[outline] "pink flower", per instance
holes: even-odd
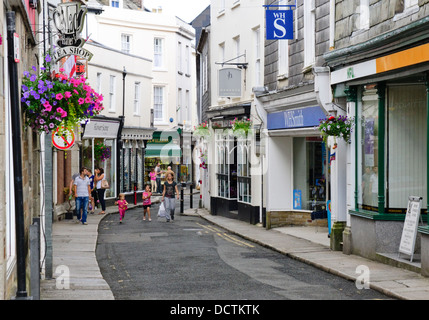
[[[85,99],[85,103],[91,103],[91,98],[87,96]]]
[[[73,91],[77,96],[79,93],[75,88]]]
[[[60,68],[59,71],[60,72],[64,72],[66,70],[64,68]]]
[[[78,101],[79,105],[83,104],[85,101],[83,98],[79,98]]]
[[[71,92],[67,91],[64,93],[64,97],[67,99],[68,99],[72,96]]]
[[[61,100],[63,97],[64,96],[60,93],[58,93],[57,95],[56,93],[56,98],[57,100]]]

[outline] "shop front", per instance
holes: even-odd
[[[139,202],[141,198],[137,195],[144,191],[145,171],[145,147],[148,141],[152,139],[153,135],[153,129],[136,127],[123,127],[121,136],[122,146],[120,150],[120,187],[121,193],[125,193],[128,202]]]
[[[267,176],[267,228],[285,225],[327,225],[327,219],[312,220],[318,212],[318,218],[325,217],[326,209],[326,203],[328,199],[328,188],[329,160],[326,147],[316,128],[319,124],[319,120],[325,118],[325,114],[320,106],[312,106],[267,113],[267,127],[268,131],[267,148],[268,171]]]
[[[353,202],[349,204],[349,215],[351,252],[373,259],[377,259],[386,254],[398,253],[406,213],[408,209],[409,196],[422,197],[421,216],[426,220],[428,204],[428,165],[427,161],[428,149],[429,66],[428,43],[400,50],[396,49],[394,53],[386,54],[374,59],[336,69],[332,73],[332,83],[336,98],[347,96],[349,109],[356,119],[355,141],[351,158],[353,163],[350,177],[354,184]],[[421,227],[416,242],[416,254],[427,251],[419,237],[426,238],[429,233],[427,227]],[[328,60],[332,63],[337,59],[333,56]],[[429,259],[425,265],[429,271]],[[354,77],[347,76],[348,70]],[[397,34],[398,40],[402,36]]]
[[[121,120],[117,118],[96,117],[89,120],[85,126],[82,136],[82,143],[80,155],[81,165],[91,169],[92,173],[94,173],[94,168],[104,168],[105,179],[109,182],[110,188],[106,190],[105,197],[107,199],[112,199],[116,198],[118,193],[117,186],[117,180],[118,178],[116,169],[118,164],[117,154],[118,140],[118,134],[120,134],[120,124]]]
[[[182,154],[180,146],[180,132],[176,130],[171,130],[167,131],[155,131],[152,138],[147,143],[144,164],[145,164],[144,183],[150,185],[150,178],[149,174],[157,165],[159,162],[161,169],[161,187],[166,179],[165,171],[166,172],[169,166],[175,174],[174,180],[177,182],[181,182],[182,176],[186,174],[187,170],[183,168],[182,161]]]

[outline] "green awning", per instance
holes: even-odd
[[[161,143],[147,143],[145,155],[147,157],[181,157],[181,149],[179,145],[172,143],[163,144]]]

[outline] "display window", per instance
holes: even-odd
[[[326,161],[326,151],[324,143],[320,137],[293,137],[293,209],[317,211],[326,209],[326,174],[327,170]]]

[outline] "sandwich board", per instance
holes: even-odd
[[[406,215],[403,228],[400,244],[398,256],[399,258],[400,252],[411,256],[410,262],[412,262],[414,254],[415,245],[416,239],[419,220],[422,201],[422,197],[410,196],[409,197]]]

